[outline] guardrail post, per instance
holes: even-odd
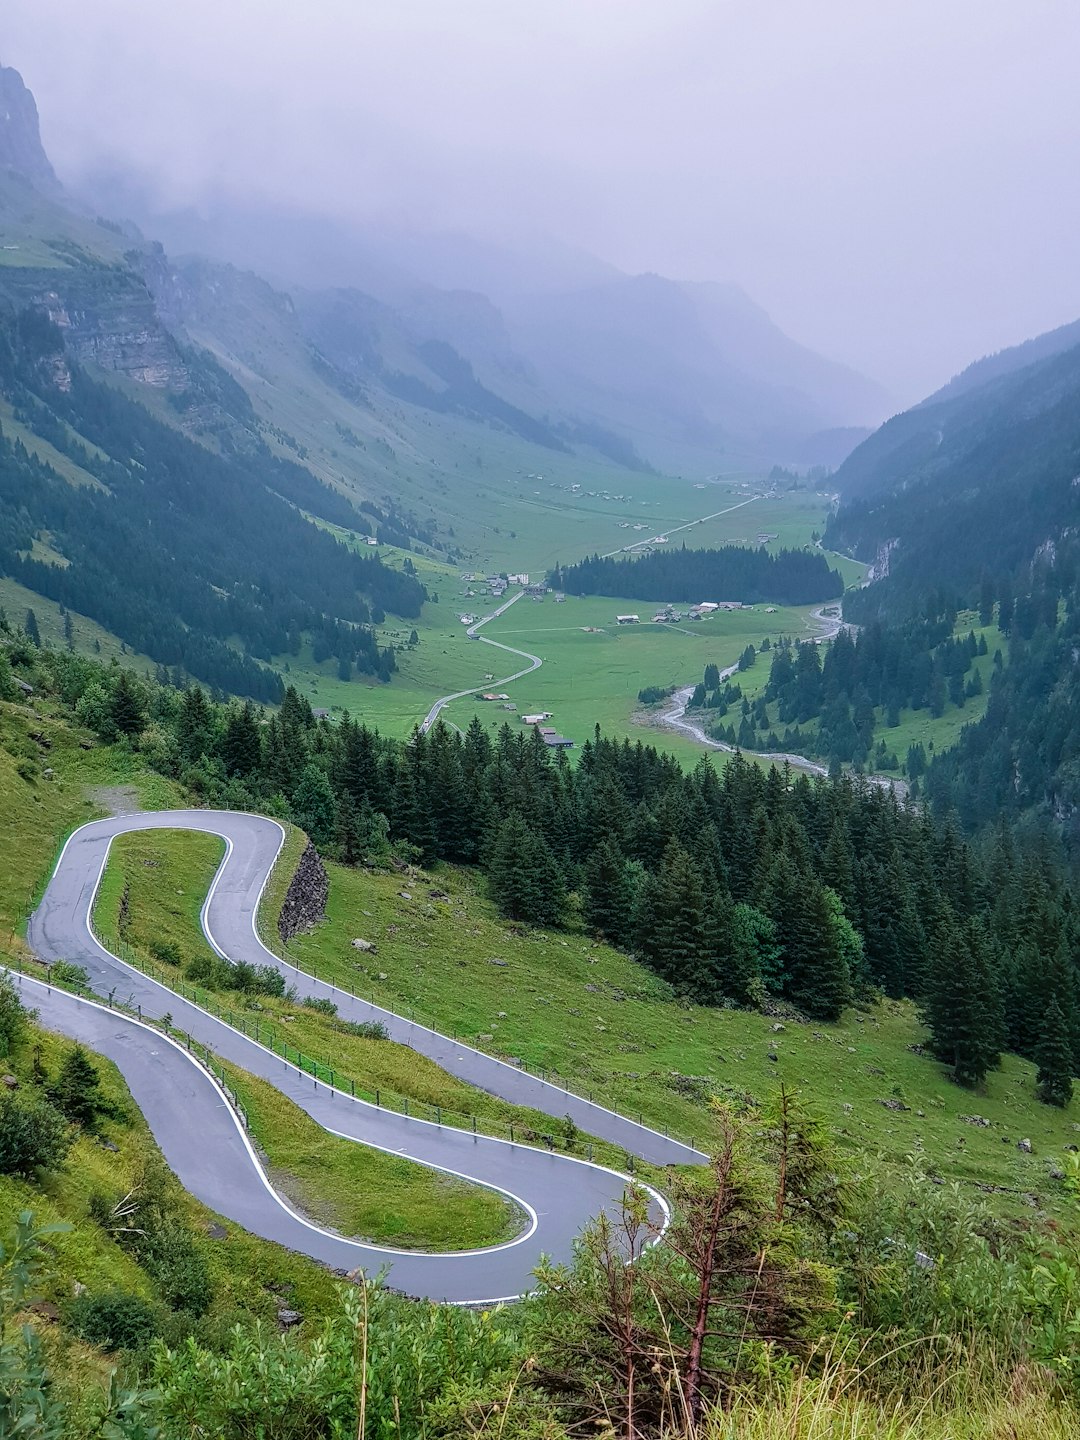
[[[375,1101],[376,1107],[380,1107],[381,1104],[380,1091],[378,1087],[376,1087],[375,1094]]]

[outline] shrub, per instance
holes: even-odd
[[[185,977],[193,983],[211,989],[223,989],[230,988],[232,966],[212,953],[198,956],[189,962],[185,970]]]
[[[341,1021],[338,1027],[341,1032],[357,1037],[378,1040],[389,1040],[389,1033],[385,1025],[379,1021],[365,1021],[361,1022],[349,1021]]]
[[[647,686],[638,692],[638,702],[644,705],[653,705],[669,697],[674,691],[674,687]]]
[[[0,1100],[0,1174],[32,1176],[38,1168],[54,1168],[63,1163],[74,1137],[62,1115],[43,1098],[31,1094],[5,1094]]]
[[[158,1314],[154,1307],[141,1297],[121,1290],[114,1290],[96,1294],[83,1294],[69,1306],[67,1317],[70,1328],[84,1340],[104,1350],[138,1350],[147,1347],[159,1331]]]
[[[301,1001],[302,1005],[310,1009],[329,1016],[336,1016],[338,1012],[338,1007],[333,1001],[326,997],[305,996]]]
[[[149,944],[150,953],[162,963],[177,965],[181,964],[181,954],[179,948],[175,943],[170,941],[152,940]]]
[[[156,1281],[163,1299],[171,1308],[188,1312],[194,1316],[200,1316],[207,1310],[213,1297],[213,1288],[206,1260],[198,1249],[192,1236],[182,1225],[169,1218],[162,1218],[136,1249],[139,1260]]]
[[[89,978],[85,968],[63,960],[54,962],[49,968],[49,980],[53,983],[64,988],[80,992],[89,989]]]

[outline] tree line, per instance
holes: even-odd
[[[843,579],[820,552],[784,549],[774,554],[763,547],[729,545],[716,549],[692,550],[684,545],[676,549],[660,548],[640,557],[594,555],[575,564],[555,567],[548,577],[553,588],[572,594],[622,597],[660,602],[738,601],[742,603],[773,601],[782,604],[800,605],[837,598],[844,593]]]

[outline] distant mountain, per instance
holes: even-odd
[[[662,468],[706,471],[736,464],[805,463],[806,442],[821,432],[873,425],[888,411],[888,399],[878,385],[790,340],[737,286],[681,283],[653,275],[629,276],[593,256],[538,235],[498,243],[455,232],[431,233],[218,201],[205,213],[164,211],[132,180],[109,175],[94,183],[97,206],[133,217],[176,253],[193,252],[258,271],[280,288],[362,292],[395,311],[417,341],[442,340],[466,358],[485,386],[519,409],[616,432],[626,445]],[[837,435],[829,459],[847,453]]]
[[[881,581],[848,603],[852,616],[916,608],[929,587],[940,587],[960,599],[971,599],[982,576],[1019,579],[1037,551],[1051,553],[1065,531],[1080,523],[1080,327],[1072,325],[977,364],[937,394],[887,422],[848,457],[833,477],[842,502],[825,535],[827,545],[872,562]]]
[[[693,451],[724,455],[746,451],[796,460],[806,439],[822,429],[874,421],[886,408],[885,394],[868,380],[792,342],[737,286],[686,284],[649,274],[620,277],[586,289],[519,300],[507,309],[508,324],[517,349],[534,363],[545,385],[561,400],[573,395],[578,406],[616,427],[628,430],[640,448],[660,463],[680,463]]]

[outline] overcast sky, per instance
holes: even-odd
[[[217,189],[341,215],[377,214],[482,234],[549,233],[632,270],[740,282],[791,335],[878,378],[904,403],[932,389],[973,358],[1080,316],[1080,3],[1069,0],[186,0],[2,0],[0,61],[19,68],[39,101],[45,142],[61,178],[72,182],[107,163],[149,175],[166,203],[197,203]]]

